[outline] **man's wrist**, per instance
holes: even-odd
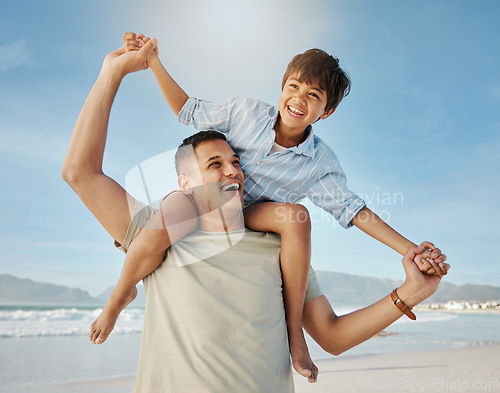
[[[108,67],[103,67],[97,79],[97,83],[99,83],[107,89],[109,88],[116,93],[122,81],[126,74],[116,69],[106,68]]]
[[[407,306],[407,307],[412,308],[419,304],[426,299],[426,298],[422,291],[420,287],[405,282],[396,290],[400,298]]]

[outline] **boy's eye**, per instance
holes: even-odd
[[[296,89],[299,87],[295,84],[290,84],[289,86],[292,88]]]
[[[310,93],[311,96],[317,99],[319,99],[319,96],[315,93]]]

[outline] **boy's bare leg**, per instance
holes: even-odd
[[[135,299],[137,292],[136,286],[138,282],[156,269],[161,263],[169,246],[195,230],[197,226],[197,220],[196,211],[190,198],[181,192],[169,195],[162,203],[160,208],[130,244],[121,274],[117,284],[113,290],[101,314],[91,325],[89,340],[96,344],[102,344],[110,334],[122,310]]]
[[[318,370],[312,361],[306,344],[302,328],[302,316],[309,272],[311,249],[310,243],[311,229],[310,219],[307,209],[301,205],[271,202],[265,202],[249,206],[244,209],[245,225],[250,229],[257,231],[275,232],[281,234],[281,250],[280,257],[284,288],[284,300],[288,333],[293,367],[301,375],[308,378],[310,382],[316,382]]]

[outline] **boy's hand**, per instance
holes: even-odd
[[[137,51],[143,47],[151,38],[147,37],[140,33],[136,35],[135,33],[131,32],[126,32],[123,37],[124,45],[127,51]],[[158,47],[156,44],[154,49],[149,56],[147,60],[148,67],[150,65],[149,62],[151,57],[158,56]]]
[[[411,308],[420,303],[434,293],[438,287],[442,277],[441,275],[432,275],[426,274],[420,270],[415,262],[418,256],[422,254],[429,249],[429,244],[433,247],[432,252],[436,249],[433,245],[427,242],[424,242],[417,247],[411,247],[407,252],[403,259],[403,265],[406,275],[406,279],[403,285],[398,290],[398,294],[403,297],[404,296],[406,305]]]
[[[418,267],[424,274],[441,276],[446,275],[450,267],[449,264],[445,263],[446,259],[446,255],[442,254],[440,249],[439,249],[429,242],[423,242],[422,245],[426,248],[423,252],[416,255],[414,261]]]
[[[152,39],[145,43],[138,51],[128,51],[125,45],[107,55],[103,63],[101,74],[105,74],[116,75],[120,77],[123,77],[128,74],[134,72],[147,69],[149,66],[146,61],[156,46],[156,40]]]

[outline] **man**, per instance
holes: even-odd
[[[201,214],[199,225],[203,232],[177,242],[179,247],[172,247],[162,265],[146,279],[147,305],[136,387],[137,392],[169,391],[174,392],[260,392],[293,392],[284,320],[278,264],[279,242],[267,234],[251,233],[230,247],[226,246],[234,234],[241,235],[240,207],[223,198],[223,202],[207,208],[213,215]],[[101,72],[84,105],[75,127],[62,172],[63,177],[113,238],[125,248],[153,214],[152,210],[135,201],[120,185],[103,173],[102,163],[111,106],[122,79],[127,74],[147,68],[146,60],[157,42],[151,40],[137,52],[129,52],[123,47],[106,56]],[[415,255],[424,251],[424,245],[410,250],[402,261],[407,277],[393,299],[389,295],[373,305],[344,316],[337,317],[326,298],[315,288],[305,300],[303,321],[305,329],[326,351],[336,355],[370,338],[406,313],[412,315],[404,305],[412,307],[429,297],[438,288],[440,277],[422,275],[412,260]],[[198,165],[213,156],[222,157],[225,170],[220,171],[216,183],[236,178],[234,152],[226,142],[217,140],[201,142],[194,150]],[[204,249],[207,238],[222,251],[208,258],[196,253]],[[211,181],[201,176],[190,185],[196,187]],[[198,193],[193,193],[194,203],[203,205],[205,199]],[[255,260],[253,252],[269,250]],[[309,283],[310,289],[315,286],[313,271]],[[185,282],[192,284],[189,288],[182,287]],[[221,228],[221,211],[225,221]],[[239,263],[232,266],[228,259]],[[189,175],[184,188],[188,189]],[[236,196],[241,201],[240,192]]]

